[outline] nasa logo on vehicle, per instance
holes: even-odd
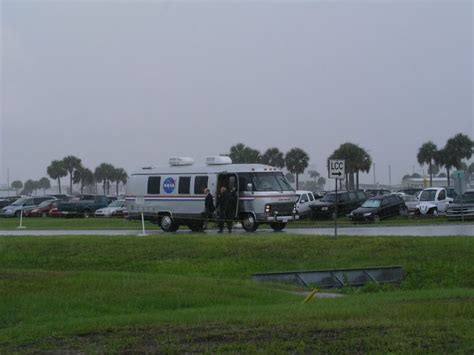
[[[171,177],[169,177],[165,179],[163,183],[163,188],[166,193],[171,193],[174,191],[175,187],[175,180]]]

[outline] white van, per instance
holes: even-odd
[[[261,223],[267,223],[275,230],[281,230],[286,227],[288,221],[298,219],[295,207],[297,197],[294,190],[279,169],[259,164],[233,164],[230,158],[226,156],[219,156],[206,158],[206,164],[196,166],[191,158],[171,158],[167,167],[147,167],[130,175],[127,185],[126,203],[130,219],[136,217],[143,212],[148,219],[156,220],[164,231],[176,231],[180,225],[186,225],[193,231],[203,230],[204,223],[203,216],[205,196],[204,188],[208,187],[214,197],[223,185],[230,190],[235,190],[238,197],[236,204],[235,221],[240,221],[245,231],[255,231]]]
[[[449,204],[452,203],[453,199],[447,196],[447,190],[444,188],[434,187],[423,189],[423,191],[420,194],[419,199],[419,203],[417,206],[417,212],[423,215],[432,214],[430,215],[436,216],[440,213],[445,213]]]

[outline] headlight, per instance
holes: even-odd
[[[372,213],[370,212],[366,213],[364,213],[364,217],[368,217],[371,216]]]
[[[271,211],[271,205],[266,204],[268,205],[265,206],[265,213],[270,213]]]

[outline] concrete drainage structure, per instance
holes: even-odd
[[[253,280],[260,282],[278,282],[295,283],[301,286],[309,288],[313,286],[321,288],[330,288],[363,286],[365,284],[370,282],[379,283],[399,283],[403,278],[403,270],[401,266],[388,266],[384,267],[360,268],[309,271],[274,272],[270,273],[257,273],[252,275]]]

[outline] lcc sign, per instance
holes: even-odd
[[[329,166],[328,177],[334,179],[344,179],[345,177],[345,161],[343,160],[336,160],[333,159],[329,160]]]

